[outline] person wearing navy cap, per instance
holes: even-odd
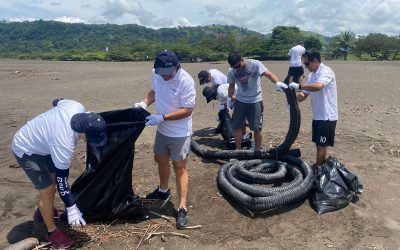
[[[47,238],[55,248],[69,248],[75,245],[74,240],[70,239],[67,235],[56,227],[54,217],[59,215],[59,210],[54,208],[54,203],[56,188],[66,207],[68,221],[71,226],[84,226],[86,223],[81,212],[75,203],[69,188],[68,182],[69,170],[77,144],[80,138],[86,140],[89,145],[93,147],[101,147],[107,144],[106,125],[104,120],[100,115],[90,112],[85,112],[84,106],[78,102],[71,100],[57,99],[53,101],[53,108],[46,112],[35,117],[17,131],[12,142],[12,150],[17,161],[31,181],[36,189],[39,191],[39,209],[35,214],[36,218],[40,217],[44,222],[47,228]]]
[[[146,198],[163,200],[165,204],[170,198],[170,190],[168,187],[168,183],[170,172],[169,160],[171,159],[176,178],[176,183],[179,202],[177,213],[177,220],[176,225],[178,229],[183,229],[188,226],[188,220],[186,203],[188,187],[187,157],[190,150],[190,146],[192,130],[192,113],[195,103],[195,83],[192,77],[186,71],[182,69],[177,55],[173,51],[167,50],[162,50],[157,54],[151,80],[151,89],[145,98],[140,102],[134,104],[135,108],[145,108],[155,102],[156,108],[156,114],[148,116],[146,125],[157,126],[157,131],[154,146],[154,158],[158,165],[160,184],[154,191],[146,196]]]

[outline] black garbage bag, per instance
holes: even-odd
[[[314,170],[315,179],[314,188],[311,192],[311,206],[320,214],[338,210],[347,206],[352,200],[355,194],[360,194],[363,190],[363,186],[358,180],[357,176],[348,171],[343,164],[338,161],[335,156],[330,156],[325,163]]]
[[[236,146],[234,136],[234,130],[232,124],[232,119],[227,109],[222,109],[224,110],[220,110],[218,114],[219,122],[215,132],[217,134],[221,134],[226,144],[226,147],[231,150],[235,150]],[[244,139],[242,139],[241,146],[244,149],[249,149],[253,147],[252,138],[252,133],[248,133]]]
[[[150,114],[142,108],[128,108],[130,109],[117,110],[99,113],[104,119],[107,125],[107,130],[108,142],[106,146],[99,148],[91,147],[87,144],[87,154],[86,169],[76,181],[72,184],[71,191],[76,203],[82,213],[84,218],[89,222],[99,220],[113,220],[117,218],[126,219],[142,219],[146,217],[145,208],[138,196],[135,195],[132,189],[132,175],[134,155],[134,146],[135,142],[145,127],[145,118]]]

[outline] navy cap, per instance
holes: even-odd
[[[204,84],[208,82],[209,73],[206,71],[201,71],[200,73],[199,71],[198,77],[200,81],[200,85]]]
[[[180,67],[180,65],[179,60],[177,56],[173,51],[167,50],[162,50],[157,54],[156,59],[154,65],[155,73],[159,75],[169,75],[169,76],[174,74],[174,70]]]
[[[75,132],[80,133],[85,133],[87,139],[88,145],[95,147],[100,147],[104,146],[107,142],[106,128],[106,124],[103,118],[99,114],[91,112],[86,113],[78,113],[72,116],[71,121],[71,127]]]
[[[215,87],[211,87],[208,86],[204,87],[204,88],[202,93],[205,98],[206,98],[208,104],[211,100],[216,100],[217,92],[217,87],[219,86]]]

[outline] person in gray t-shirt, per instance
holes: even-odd
[[[278,77],[270,71],[258,60],[247,59],[243,59],[239,53],[233,52],[228,56],[228,60],[230,67],[227,79],[229,85],[228,96],[235,100],[234,106],[234,110],[232,118],[235,137],[236,149],[241,149],[241,139],[242,133],[241,131],[246,117],[249,123],[250,130],[254,132],[255,144],[257,150],[261,147],[262,140],[261,129],[262,129],[263,113],[262,91],[261,84],[261,76],[265,76],[272,82],[276,84],[277,89],[281,91],[289,86],[279,81]],[[235,83],[237,86],[237,91],[236,96],[234,95],[235,87]]]

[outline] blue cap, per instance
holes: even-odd
[[[106,128],[106,124],[103,118],[99,114],[91,112],[86,113],[78,113],[72,116],[70,124],[73,130],[78,133],[85,133],[87,141],[90,146],[96,147],[100,147],[104,146],[107,142]]]
[[[179,60],[177,56],[173,51],[167,50],[162,50],[157,54],[156,59],[154,65],[155,73],[159,75],[172,75],[174,74],[174,70],[180,67],[180,65]]]

